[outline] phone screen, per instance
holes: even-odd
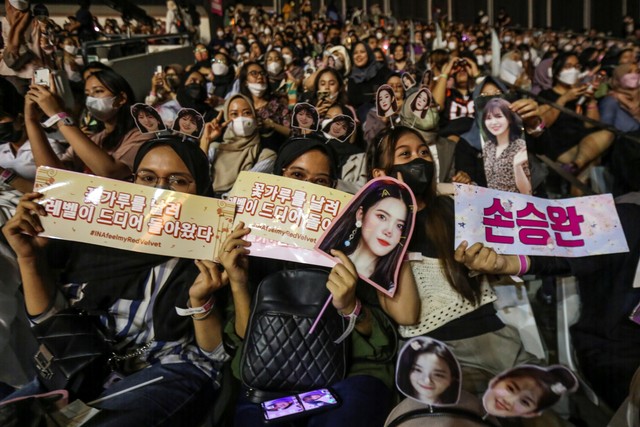
[[[300,399],[305,410],[310,410],[315,409],[321,407],[337,405],[338,402],[335,396],[327,389],[318,389],[310,392],[302,393],[298,395]]]
[[[329,389],[324,388],[311,391],[264,402],[261,404],[265,420],[272,420],[290,416],[298,416],[304,413],[310,413],[330,409],[339,405],[339,401]]]
[[[294,414],[301,413],[305,410],[302,404],[298,399],[297,396],[289,396],[261,403],[263,410],[264,416],[266,420],[271,420]]]

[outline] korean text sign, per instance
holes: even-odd
[[[37,172],[34,190],[44,194],[44,198],[39,202],[45,206],[48,215],[41,218],[44,229],[43,236],[87,243],[152,254],[195,259],[213,260],[219,246],[231,230],[234,214],[234,204],[226,201],[138,185],[126,182],[46,167],[40,167]]]
[[[329,226],[353,196],[347,193],[307,182],[279,176],[245,171],[240,173],[230,194],[229,200],[236,204],[236,222],[243,221],[252,231],[255,236],[280,242],[287,246],[312,250],[317,240]]]
[[[455,204],[456,237],[455,242],[456,248],[464,239],[470,243],[481,242],[495,249],[499,253],[510,254],[573,257],[628,252],[628,246],[614,204],[613,198],[610,194],[557,200],[551,200],[456,183]]]

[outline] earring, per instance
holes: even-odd
[[[345,247],[349,247],[351,245],[351,241],[355,238],[355,236],[358,231],[358,229],[362,227],[362,222],[359,220],[355,222],[355,227],[354,229],[349,236],[348,240],[345,241],[344,244]]]

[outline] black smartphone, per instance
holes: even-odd
[[[281,422],[286,420],[308,416],[318,412],[329,410],[337,407],[341,404],[338,396],[328,388],[324,388],[272,400],[261,403],[261,405],[265,422]]]

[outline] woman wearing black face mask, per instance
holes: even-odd
[[[428,147],[419,132],[407,127],[398,126],[383,132],[369,148],[367,161],[370,177],[391,176],[401,178],[414,192],[418,209],[415,226],[408,250],[422,255],[420,261],[412,261],[411,265],[418,289],[405,289],[393,298],[381,301],[383,309],[398,323],[415,310],[416,300],[420,301],[418,308],[420,315],[419,322],[412,326],[401,326],[398,331],[403,338],[425,335],[445,342],[453,351],[462,366],[466,389],[485,390],[490,378],[517,364],[535,361],[535,357],[525,352],[516,329],[504,325],[497,316],[491,302],[497,298],[487,285],[483,285],[478,277],[469,277],[469,269],[454,260],[454,214],[453,201],[449,197],[436,195],[435,167]],[[498,354],[493,348],[505,349]]]
[[[24,101],[13,85],[4,78],[0,78],[0,188],[12,188],[24,193],[32,191],[36,167],[31,149],[24,126],[24,117],[22,111]],[[51,147],[58,157],[64,153],[64,148],[56,142],[49,140]]]
[[[207,102],[208,97],[207,93],[205,77],[198,71],[191,71],[188,75],[182,87],[177,91],[177,100],[182,108],[191,108],[203,115],[205,122],[209,121],[216,117],[215,112]]]

